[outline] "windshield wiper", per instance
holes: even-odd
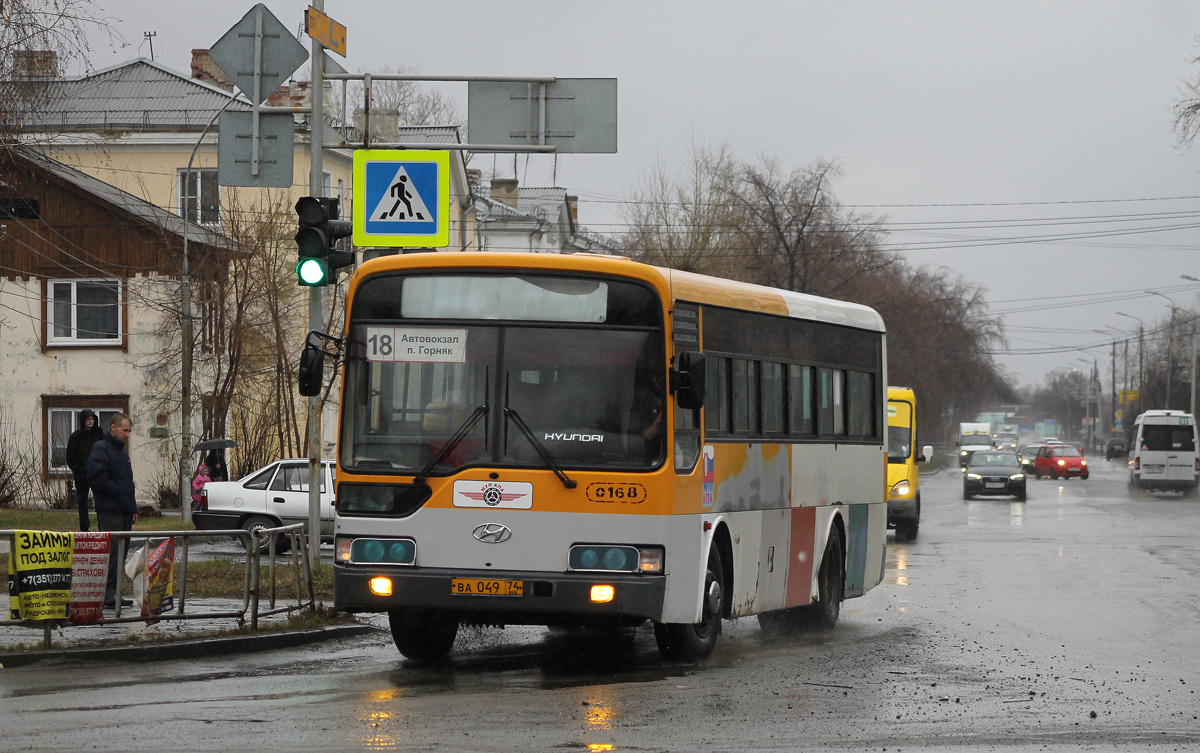
[[[466,437],[481,418],[489,413],[489,406],[485,404],[477,407],[462,425],[456,431],[437,454],[420,471],[413,479],[414,484],[422,484],[430,472]]]
[[[514,409],[506,407],[504,411],[506,418],[511,419],[518,429],[527,439],[544,462],[555,474],[567,489],[575,489],[578,483],[568,478],[540,441],[536,437]]]

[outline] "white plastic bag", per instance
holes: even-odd
[[[133,583],[133,601],[140,610],[144,602],[145,590],[145,580],[144,573],[146,566],[148,544],[143,546],[126,559],[125,566],[125,573]]]

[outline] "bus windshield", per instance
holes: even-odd
[[[626,303],[631,297],[628,284],[552,285],[541,281],[524,306],[505,310],[514,322],[478,321],[476,305],[463,302],[456,309],[434,297],[416,298],[410,286],[389,284],[387,299],[363,305],[379,323],[352,323],[344,393],[341,454],[342,466],[352,471],[416,474],[429,466],[430,475],[444,475],[470,466],[547,467],[543,453],[564,469],[652,470],[665,459],[666,364],[661,325],[649,327],[644,316]],[[447,278],[424,278],[454,300],[463,300]],[[487,291],[483,280],[463,286],[479,296]],[[530,321],[555,310],[560,315],[547,321]],[[437,308],[439,321],[429,322],[429,312]]]

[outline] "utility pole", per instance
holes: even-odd
[[[320,395],[309,398],[307,437],[309,460],[309,498],[308,555],[314,572],[320,565],[320,506],[323,471],[321,462],[323,451],[323,421]],[[311,45],[311,58],[310,171],[310,196],[323,196],[323,124],[324,46],[313,38]],[[309,290],[309,331],[323,331],[323,286],[311,286]],[[324,11],[324,0],[312,0],[312,7],[320,12]]]

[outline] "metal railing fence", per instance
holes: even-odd
[[[313,577],[307,553],[307,534],[304,522],[261,530],[257,534],[241,529],[192,531],[145,531],[111,532],[112,546],[120,564],[114,615],[94,622],[76,623],[59,619],[43,620],[44,647],[50,649],[52,628],[67,625],[77,627],[101,626],[152,620],[161,621],[215,619],[236,619],[242,628],[249,617],[251,631],[257,631],[260,618],[305,609],[315,610]],[[196,612],[187,612],[187,571],[189,559],[189,545],[194,538],[231,537],[240,541],[245,549],[243,583],[240,609]],[[122,601],[125,581],[124,564],[132,542],[145,541],[145,546],[151,549],[168,539],[175,539],[177,575],[173,574],[177,602],[173,610],[150,616],[123,616]],[[279,574],[291,572],[295,590],[295,602],[277,607]],[[10,559],[16,554],[16,530],[0,530],[0,539],[8,539]],[[262,609],[263,593],[262,562],[264,545],[267,557],[267,609]],[[0,626],[28,625],[37,621],[2,619]],[[286,537],[290,545],[287,554],[278,554],[280,537]],[[9,605],[7,599],[3,603],[3,616],[9,616]]]

